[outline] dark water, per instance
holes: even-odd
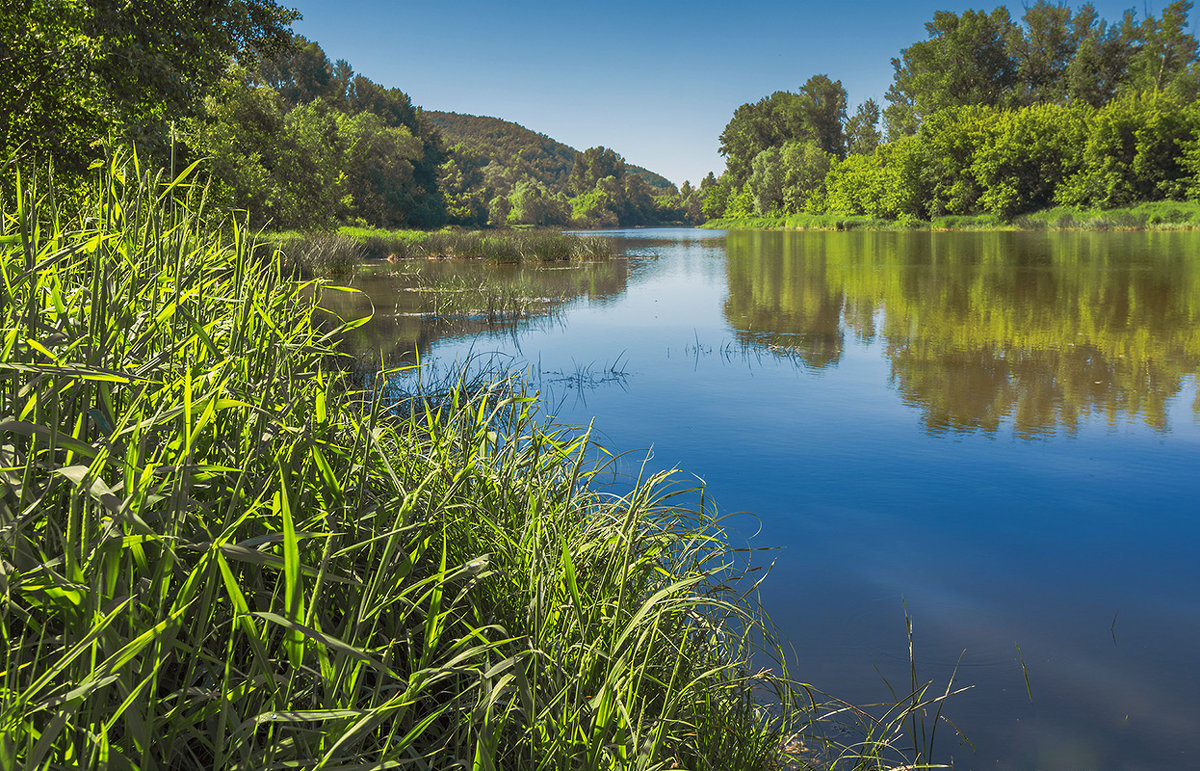
[[[392,316],[362,335],[360,345],[399,359],[416,351],[440,364],[498,350],[532,378],[562,422],[594,425],[611,449],[651,448],[653,468],[676,466],[703,479],[723,510],[753,512],[733,519],[734,536],[779,549],[763,594],[769,609],[797,652],[796,676],[852,703],[887,699],[883,675],[900,687],[909,677],[904,608],[913,621],[919,676],[941,690],[961,657],[956,682],[974,687],[952,699],[945,711],[974,744],[974,751],[945,727],[938,729],[936,755],[959,769],[1174,769],[1200,765],[1200,400],[1200,234],[749,233],[661,230],[617,233],[634,254],[655,256],[567,271],[440,265],[434,269],[509,286],[545,302],[513,318]],[[379,306],[406,309],[402,278],[362,280]]]

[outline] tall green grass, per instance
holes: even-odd
[[[789,680],[742,555],[730,549],[703,492],[676,489],[663,474],[647,475],[619,493],[599,484],[605,466],[587,434],[548,428],[537,420],[533,400],[509,380],[456,385],[444,393],[392,403],[385,374],[356,381],[313,320],[312,292],[294,278],[277,251],[256,249],[254,236],[231,221],[223,230],[204,226],[202,189],[187,177],[165,180],[117,157],[102,165],[80,212],[63,212],[41,178],[17,176],[17,198],[4,204],[0,265],[0,603],[0,768],[11,769],[105,768],[120,769],[764,769],[820,765],[879,767],[897,756],[870,723],[862,743],[826,742],[814,694]],[[791,752],[800,733],[825,749],[817,754]]]

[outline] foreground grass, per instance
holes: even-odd
[[[949,215],[929,220],[892,220],[856,215],[822,215],[800,214],[771,217],[722,218],[709,221],[700,227],[719,229],[782,230],[870,230],[874,231],[949,230],[997,231],[1016,230],[1167,230],[1200,228],[1200,203],[1189,201],[1156,201],[1108,210],[1088,210],[1069,207],[1056,207],[1015,217],[1010,222],[991,214],[969,215]]]
[[[312,293],[291,279],[278,254],[263,251],[240,229],[208,230],[183,195],[187,181],[162,182],[111,162],[78,217],[57,211],[52,192],[18,183],[18,200],[3,213],[0,386],[0,602],[1,768],[258,769],[276,768],[561,769],[767,769],[821,764],[872,769],[897,756],[891,746],[908,721],[938,703],[921,689],[878,719],[840,704],[819,705],[812,692],[789,680],[738,553],[728,548],[701,492],[678,491],[656,474],[615,495],[598,487],[589,436],[545,428],[535,418],[531,400],[507,381],[454,386],[440,395],[388,400],[386,377],[354,377],[313,322]],[[850,716],[855,733],[824,731],[821,715]]]

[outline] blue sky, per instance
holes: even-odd
[[[907,45],[926,37],[924,26],[936,10],[991,9],[996,4],[896,1],[838,2],[630,2],[626,0],[581,4],[534,2],[487,3],[474,0],[413,3],[361,0],[284,2],[304,14],[295,31],[319,42],[332,60],[345,58],[356,71],[384,85],[402,88],[423,108],[502,117],[582,150],[593,145],[610,146],[630,161],[658,172],[679,184],[723,169],[718,137],[737,106],[779,90],[795,90],[811,75],[824,72],[847,87],[850,109],[869,97],[882,101],[892,76],[891,58]],[[1103,18],[1116,21],[1131,2],[1099,0],[1093,3]],[[1137,5],[1157,13],[1165,2]],[[1020,4],[1009,4],[1013,17],[1020,16]]]

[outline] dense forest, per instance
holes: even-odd
[[[400,89],[384,87],[356,73],[344,59],[331,63],[318,43],[296,36],[281,51],[250,66],[232,66],[199,115],[184,121],[181,136],[191,156],[210,158],[222,205],[253,211],[279,228],[320,228],[343,222],[376,227],[567,225],[582,227],[653,224],[686,218],[680,192],[660,177],[627,164],[612,150],[594,147],[584,153],[506,121],[420,110]],[[647,176],[666,183],[667,188],[651,188]],[[595,158],[605,158],[604,173],[596,173]],[[699,198],[693,194],[693,211],[699,216]]]
[[[421,113],[443,139],[450,156],[444,181],[447,200],[458,216],[458,224],[482,224],[482,217],[476,217],[476,222],[463,221],[463,213],[485,209],[489,224],[544,224],[594,227],[703,221],[699,195],[687,183],[681,192],[670,181],[642,167],[626,163],[615,151],[599,146],[582,153],[543,134],[497,118],[425,110]]]
[[[1142,201],[1200,199],[1200,71],[1196,40],[1188,31],[1192,2],[1178,0],[1139,21],[1133,10],[1114,23],[1100,18],[1091,4],[1076,9],[1038,0],[1015,21],[1004,6],[991,11],[937,12],[926,26],[929,39],[912,44],[893,59],[894,77],[885,109],[869,99],[849,114],[846,89],[826,75],[814,75],[796,92],[782,91],[738,107],[719,140],[728,166],[720,178],[703,182],[704,212],[709,218],[808,213],[924,220],[945,215],[990,213],[1004,218],[1055,205],[1108,208]]]
[[[104,145],[133,144],[147,163],[177,170],[199,159],[210,174],[212,211],[246,210],[253,224],[278,229],[322,229],[344,224],[383,227],[558,225],[582,227],[652,224],[701,220],[700,197],[688,184],[681,190],[650,171],[628,164],[614,151],[600,147],[581,152],[509,122],[443,113],[424,113],[401,89],[383,86],[354,71],[346,60],[330,61],[319,44],[290,32],[296,14],[264,0],[241,0],[215,12],[198,10],[190,17],[146,7],[120,13],[101,4],[64,7],[26,0],[21,13],[2,15],[0,30],[8,43],[0,62],[0,143],[27,156],[53,160],[62,175],[79,179]]]
[[[579,151],[544,134],[532,131],[519,124],[498,118],[428,110],[422,112],[448,145],[462,145],[486,159],[503,167],[525,170],[552,193],[569,192],[569,176]],[[628,169],[642,178],[659,195],[677,191],[673,183],[664,177],[640,166],[627,164]]]

